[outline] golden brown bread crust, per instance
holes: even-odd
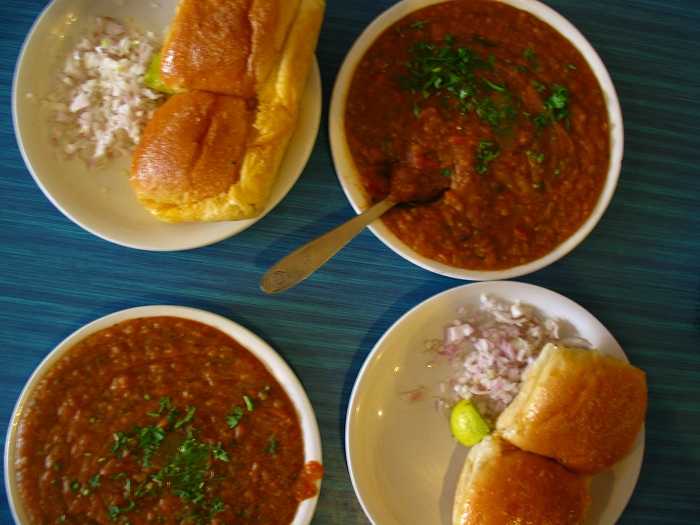
[[[499,525],[510,524],[533,525],[577,525],[583,523],[590,500],[589,491],[589,479],[570,472],[552,460],[517,449],[496,438],[489,437],[471,449],[462,471],[455,498],[453,510],[453,525]]]
[[[161,75],[164,82],[168,87],[176,91],[200,90],[248,98],[254,96],[256,89],[264,83],[272,72],[281,52],[292,22],[298,10],[300,0],[181,0],[162,52]]]
[[[251,128],[244,143],[244,151],[234,170],[228,169],[227,161],[233,166],[239,146],[240,132],[226,143],[235,151],[221,157],[220,168],[226,173],[216,176],[213,161],[220,156],[209,153],[209,143],[204,143],[195,153],[212,160],[207,176],[189,172],[191,164],[173,165],[189,158],[183,151],[191,151],[192,135],[202,132],[185,130],[188,120],[184,117],[174,123],[167,120],[174,118],[170,100],[159,110],[147,127],[132,164],[132,185],[140,201],[155,217],[170,222],[239,220],[256,216],[264,210],[288,143],[296,127],[300,102],[313,60],[315,48],[323,17],[325,4],[324,0],[300,0],[295,12],[290,11],[298,0],[292,0],[286,4],[278,0],[253,0],[250,6],[260,27],[269,26],[275,20],[274,28],[267,37],[273,46],[280,46],[282,51],[273,58],[273,69],[255,92],[256,98],[251,100],[255,107]],[[170,139],[161,137],[163,129],[179,129]],[[263,76],[268,59],[256,62]],[[190,8],[190,0],[183,0],[179,11]],[[285,24],[292,26],[287,34],[280,29]],[[204,97],[213,95],[188,93],[187,96]],[[183,187],[186,195],[178,196],[177,191]],[[174,29],[168,42],[174,41],[176,33]],[[253,40],[253,47],[264,45]],[[258,51],[259,57],[269,51]],[[230,124],[235,131],[240,131],[237,126]],[[169,155],[175,160],[167,161]]]
[[[553,458],[571,470],[592,474],[606,470],[629,453],[644,422],[647,404],[647,386],[644,372],[624,362],[594,350],[572,349],[547,345],[533,365],[526,373],[519,394],[498,419],[496,427],[501,436],[522,449]]]
[[[132,161],[132,187],[144,205],[149,208],[166,205],[186,206],[225,192],[238,181],[243,157],[253,116],[243,99],[195,91],[174,96],[158,109],[144,131],[142,139],[134,154]]]

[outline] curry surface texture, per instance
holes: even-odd
[[[406,244],[424,256],[455,267],[483,270],[510,268],[540,258],[571,236],[590,215],[601,193],[609,165],[610,138],[607,109],[600,86],[584,58],[567,39],[535,16],[502,3],[480,0],[455,0],[418,10],[387,29],[368,50],[355,71],[347,101],[345,125],[348,143],[366,192],[374,202],[390,192],[391,175],[397,165],[410,168],[425,176],[438,173],[451,180],[449,190],[432,203],[399,206],[386,215],[383,222]]]
[[[291,523],[300,500],[312,496],[321,465],[304,465],[302,434],[297,414],[286,393],[257,358],[227,335],[204,324],[173,317],[153,317],[123,322],[94,334],[73,347],[52,366],[31,393],[22,412],[18,426],[16,464],[19,492],[31,524],[198,524]]]

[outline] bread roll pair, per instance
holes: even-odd
[[[546,345],[537,359],[524,375],[520,392],[497,420],[495,436],[486,440],[471,450],[464,467],[455,499],[453,518],[454,525],[492,525],[509,523],[561,525],[582,524],[589,503],[588,488],[590,476],[608,469],[629,453],[643,424],[647,405],[647,390],[645,374],[635,367],[594,350],[574,349]]]
[[[167,222],[237,220],[255,216],[263,212],[289,141],[296,127],[300,102],[312,63],[325,8],[324,0],[182,0],[162,51],[161,76],[165,85],[176,94],[158,109],[144,131],[132,161],[131,184],[140,202],[156,217]]]

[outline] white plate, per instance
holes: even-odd
[[[574,234],[548,254],[534,261],[508,269],[493,271],[470,270],[447,265],[421,255],[409,247],[379,220],[369,228],[386,246],[407,260],[427,270],[453,278],[469,280],[496,280],[513,278],[537,271],[555,262],[570,252],[586,238],[597,224],[610,203],[618,182],[623,154],[624,136],[622,115],[616,91],[608,72],[599,56],[587,40],[568,20],[546,5],[536,0],[499,0],[504,3],[528,12],[547,23],[570,41],[587,61],[598,81],[607,104],[611,140],[610,164],[605,184],[597,203],[590,216]],[[358,214],[368,206],[367,197],[357,174],[357,170],[345,137],[345,115],[346,101],[355,69],[371,46],[386,29],[409,14],[419,9],[446,0],[404,0],[397,3],[375,19],[358,38],[346,57],[336,80],[330,107],[329,129],[332,154],[338,177],[346,196]]]
[[[215,223],[169,224],[157,220],[138,203],[128,183],[129,157],[124,157],[99,170],[88,170],[82,161],[65,161],[50,142],[47,125],[49,118],[39,102],[51,89],[69,51],[95,17],[108,15],[123,21],[135,20],[140,28],[162,35],[172,20],[178,0],[54,0],[37,20],[28,36],[18,61],[13,90],[13,117],[18,144],[28,169],[48,199],[67,217],[86,230],[106,240],[132,248],[159,251],[183,250],[209,245],[239,233],[252,225],[273,209],[288,193],[303,171],[313,148],[320,124],[322,91],[320,74],[317,62],[312,69],[302,102],[298,127],[290,143],[267,207],[261,215],[253,219]]]
[[[285,361],[264,341],[247,329],[228,319],[203,310],[177,306],[156,305],[127,309],[105,316],[86,325],[69,336],[50,352],[38,367],[27,382],[15,406],[10,422],[5,445],[4,464],[5,487],[12,514],[16,523],[22,525],[27,523],[20,505],[16,487],[16,474],[14,468],[15,438],[19,415],[28,395],[46,371],[72,347],[80,341],[92,334],[126,320],[148,317],[163,316],[179,317],[199,322],[213,327],[232,337],[262,362],[288,395],[298,413],[304,442],[305,462],[314,461],[322,463],[321,439],[314,411],[301,383]],[[302,501],[291,525],[307,525],[311,522],[318,500],[318,496]]]
[[[422,385],[429,387],[445,379],[447,371],[438,367],[429,368],[425,365],[431,358],[424,350],[425,340],[440,339],[445,326],[455,319],[457,308],[466,305],[477,306],[482,292],[513,301],[519,299],[540,309],[545,315],[570,321],[582,336],[603,352],[627,360],[624,352],[607,329],[585,309],[561,295],[537,286],[515,282],[491,282],[466,285],[439,294],[416,306],[397,321],[377,343],[360,371],[351,396],[346,425],[346,455],[354,488],[366,514],[374,525],[405,525],[411,523],[426,525],[451,525],[454,492],[468,449],[457,444],[451,435],[447,418],[435,409],[433,398],[410,402],[401,394]],[[592,483],[592,506],[587,525],[613,525],[621,515],[635,487],[641,467],[644,448],[644,430],[641,431],[630,455],[616,465],[612,471],[596,476]]]

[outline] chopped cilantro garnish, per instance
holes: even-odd
[[[419,118],[422,112],[422,110],[419,104],[415,103],[413,105],[413,113],[416,118]]]
[[[151,426],[147,427],[138,428],[137,434],[139,446],[143,451],[143,458],[142,463],[144,467],[149,467],[152,456],[157,451],[165,437],[166,433],[164,429],[160,427]]]
[[[443,168],[441,171],[441,175],[448,178],[453,176],[453,173],[452,169],[448,168]]]
[[[100,487],[101,483],[101,476],[100,474],[96,474],[91,478],[90,479],[88,483],[91,488],[96,488]]]
[[[277,451],[278,447],[278,442],[276,437],[273,433],[268,439],[267,444],[265,450],[268,454],[275,455]]]
[[[528,62],[535,70],[539,69],[539,60],[533,48],[529,47],[523,52],[523,56]]]
[[[127,506],[122,508],[114,504],[107,506],[107,513],[110,520],[114,521],[122,514],[127,513],[134,509],[136,505],[134,501],[130,500]]]
[[[541,130],[552,123],[564,120],[568,123],[569,115],[569,103],[570,96],[567,88],[560,85],[553,85],[551,89],[551,95],[543,102],[543,112],[535,116],[533,120],[536,127]]]
[[[544,153],[531,150],[526,150],[526,154],[529,160],[534,163],[541,164],[542,164],[545,158],[545,157]]]
[[[127,447],[129,439],[125,432],[118,432],[113,435],[114,439],[114,443],[111,450],[115,455],[123,449]]]
[[[506,92],[506,87],[493,82],[486,78],[482,79],[486,85],[493,90],[497,92],[503,93]]]
[[[253,401],[249,396],[245,395],[243,397],[248,412],[253,412],[255,407]]]
[[[508,128],[517,115],[514,97],[503,83],[479,74],[482,71],[493,71],[495,62],[493,55],[485,59],[472,49],[457,44],[454,36],[447,34],[442,43],[418,42],[410,49],[410,58],[406,65],[408,74],[400,80],[401,87],[425,99],[436,96],[465,114],[474,111],[479,118],[490,125],[498,132]],[[414,103],[414,114],[418,114]]]
[[[235,428],[243,417],[244,413],[243,409],[239,406],[235,406],[230,415],[226,419],[228,427],[231,429]]]
[[[226,451],[222,447],[220,443],[212,448],[212,455],[216,460],[229,463],[230,459]]]
[[[161,398],[159,401],[159,413],[162,414],[167,410],[168,411],[173,409],[172,402],[171,398],[166,396]]]
[[[419,20],[414,22],[409,26],[411,29],[420,30],[424,29],[427,24],[427,21],[423,20]]]
[[[190,422],[193,418],[196,411],[196,407],[188,407],[187,410],[186,415],[181,419],[176,422],[174,426],[174,429],[178,429]]]
[[[480,174],[485,174],[488,170],[489,164],[494,160],[500,156],[500,148],[497,143],[489,141],[480,141],[476,151],[476,157],[475,170]]]
[[[546,91],[546,85],[536,80],[532,80],[532,84],[535,89],[538,93],[542,93]]]
[[[77,492],[80,490],[81,486],[80,482],[76,480],[75,480],[70,483],[70,490],[75,493],[76,492]]]

